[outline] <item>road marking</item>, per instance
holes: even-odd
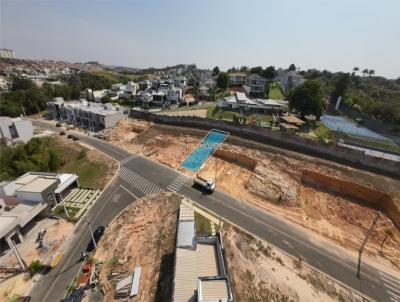
[[[125,187],[122,185],[120,185],[120,187],[130,194],[132,196],[137,199],[140,199],[138,197]]]
[[[140,175],[123,166],[122,165],[119,176],[121,178],[131,185],[139,191],[146,196],[152,194],[162,192],[163,190],[161,187]]]
[[[293,245],[291,244],[286,240],[282,240],[286,245],[293,249]]]
[[[394,287],[386,283],[384,283],[385,287],[391,289],[389,290],[396,292],[399,296],[400,294],[400,289]]]
[[[395,293],[390,290],[387,290],[387,291],[389,294],[390,295],[396,298],[400,299],[400,295],[399,295]]]
[[[393,286],[399,286],[400,288],[400,286],[399,282],[396,282],[388,279],[384,277],[382,277],[383,282],[384,281],[383,283],[385,284],[386,282],[392,285]]]
[[[138,154],[133,154],[125,158],[120,161],[120,164],[123,165],[130,161],[132,159],[136,157],[137,155]]]
[[[190,177],[187,176],[183,174],[179,174],[174,180],[166,189],[174,192],[178,192],[182,187],[183,186],[190,180]]]

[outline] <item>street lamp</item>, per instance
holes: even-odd
[[[360,278],[361,260],[362,253],[365,245],[369,237],[372,232],[373,227],[376,223],[379,217],[380,213],[380,211],[378,211],[375,218],[372,223],[369,229],[362,245],[359,250],[358,263],[357,274],[357,278]]]
[[[97,245],[95,240],[91,226],[91,225],[86,215],[85,217],[86,221],[88,225],[92,240],[94,245],[94,249],[96,250],[97,249]]]

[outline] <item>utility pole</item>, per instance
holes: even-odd
[[[88,225],[92,240],[94,244],[94,248],[95,250],[97,249],[97,245],[92,231],[91,225],[86,215],[85,214],[85,218]]]
[[[358,263],[357,274],[357,278],[360,278],[361,262],[361,258],[363,250],[367,241],[369,237],[372,232],[373,227],[376,223],[379,217],[380,213],[380,211],[378,211],[375,218],[374,219],[369,229],[362,245],[359,250]]]
[[[26,118],[26,114],[23,106],[21,103],[21,108],[25,118]]]

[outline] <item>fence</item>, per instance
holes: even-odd
[[[231,123],[223,121],[197,117],[158,115],[143,111],[139,111],[131,109],[129,115],[130,118],[142,119],[156,123],[208,130],[215,128],[224,131],[228,132],[233,135],[246,139],[287,149],[309,155],[316,156],[341,163],[345,163],[355,167],[386,175],[390,175],[400,179],[400,162],[393,161],[388,159],[380,158],[368,155],[361,151],[347,148],[332,144],[325,144],[321,142],[314,141],[297,136],[290,136],[269,129],[258,127],[253,127],[245,125],[237,126]]]

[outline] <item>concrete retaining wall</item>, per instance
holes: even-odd
[[[235,126],[231,123],[217,120],[205,119],[197,117],[178,116],[156,115],[148,112],[131,110],[129,115],[131,118],[142,119],[158,123],[209,130],[214,128],[231,133],[242,138],[259,142],[290,150],[331,160],[341,163],[345,163],[354,167],[400,178],[400,162],[390,160],[366,155],[363,151],[355,150],[335,145],[320,143],[322,142],[313,141],[297,136],[288,136],[272,130],[258,127],[242,126]]]
[[[314,186],[326,191],[330,191],[346,197],[351,198],[366,204],[371,207],[381,210],[383,212],[392,220],[396,227],[400,229],[400,206],[397,206],[389,195],[383,192],[349,181],[347,181],[332,177],[316,172],[308,170],[302,170],[302,182],[309,185]]]

